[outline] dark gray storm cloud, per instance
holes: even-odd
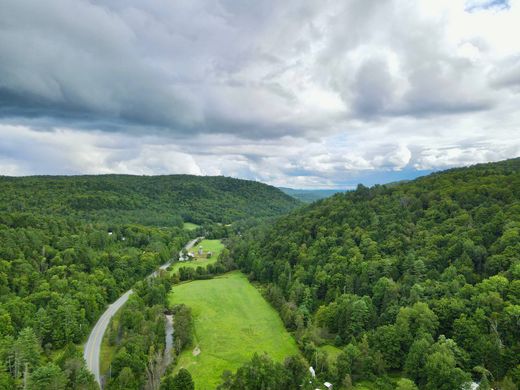
[[[287,1],[152,1],[4,0],[0,17],[0,117],[49,117],[61,122],[93,120],[109,129],[116,125],[129,130],[134,125],[161,128],[174,133],[234,133],[253,138],[303,134],[322,124],[319,113],[300,115],[301,103],[290,77],[297,83],[310,79],[309,90],[332,86],[344,100],[344,108],[351,118],[379,115],[415,115],[451,113],[489,109],[493,102],[490,94],[474,84],[474,65],[445,47],[442,22],[421,19],[398,1],[353,1],[341,2]],[[388,63],[397,59],[392,70]]]
[[[163,126],[180,127],[194,123],[199,119],[195,108],[189,101],[189,95],[183,93],[182,86],[175,85],[171,80],[145,53],[141,53],[136,37],[139,31],[135,30],[118,15],[103,7],[81,1],[3,1],[0,20],[0,98],[2,103],[0,114],[6,116],[43,116],[69,119],[90,117],[104,120]]]

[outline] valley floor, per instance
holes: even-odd
[[[183,367],[189,369],[198,390],[213,389],[220,383],[222,372],[226,370],[234,371],[250,359],[254,353],[268,353],[273,359],[281,362],[287,356],[300,354],[294,340],[284,327],[277,313],[264,299],[255,287],[251,285],[245,276],[239,272],[232,272],[211,280],[200,280],[174,286],[169,298],[172,304],[185,304],[191,308],[194,320],[194,345],[180,355],[176,371]]]

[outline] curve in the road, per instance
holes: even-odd
[[[105,331],[109,324],[111,319],[117,312],[127,301],[129,297],[134,291],[129,290],[111,304],[101,316],[93,328],[85,345],[83,355],[87,365],[87,367],[93,374],[97,383],[101,386],[100,363],[100,359],[101,345]],[[187,251],[203,237],[199,237],[188,242],[184,247]],[[164,270],[171,264],[172,260],[159,267],[159,269]],[[150,276],[153,277],[157,276],[158,271],[154,271]]]

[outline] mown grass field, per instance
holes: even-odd
[[[181,262],[177,262],[172,265],[171,270],[172,273],[176,273],[180,267],[196,268],[200,266],[204,267],[209,264],[215,263],[217,261],[218,257],[224,248],[224,246],[220,239],[210,240],[204,239],[190,250],[192,252],[196,255],[196,258],[193,260]],[[197,257],[197,252],[200,245],[203,247],[204,254],[201,258]],[[205,254],[209,251],[213,252],[212,253],[212,257],[208,259]]]
[[[285,329],[276,311],[266,302],[258,291],[252,286],[244,275],[238,272],[233,272],[211,280],[200,280],[174,286],[169,298],[171,304],[183,303],[191,307],[194,320],[194,345],[180,355],[175,371],[183,367],[188,369],[192,375],[197,390],[213,389],[220,383],[221,375],[224,370],[234,371],[251,358],[252,354],[266,352],[274,359],[281,362],[287,356],[299,354],[295,341]],[[198,356],[193,356],[192,350],[197,346],[202,350]]]

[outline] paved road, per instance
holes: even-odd
[[[101,346],[102,340],[107,327],[111,319],[116,313],[127,301],[129,297],[134,291],[129,290],[120,297],[106,309],[93,328],[85,345],[83,355],[89,370],[94,374],[96,382],[101,386],[100,367],[99,368]],[[185,245],[185,249],[188,250],[201,238],[199,237],[189,242]],[[171,260],[158,268],[161,270],[166,270],[173,260]],[[159,271],[154,271],[149,277],[156,277]]]
[[[197,237],[186,244],[183,250],[180,251],[179,254],[179,260],[182,261],[186,260],[188,259],[184,257],[183,251],[185,249],[187,251],[193,247],[197,242],[204,239],[204,237]],[[163,266],[161,268],[165,266],[163,264]],[[168,266],[164,267],[167,268],[167,267]]]

